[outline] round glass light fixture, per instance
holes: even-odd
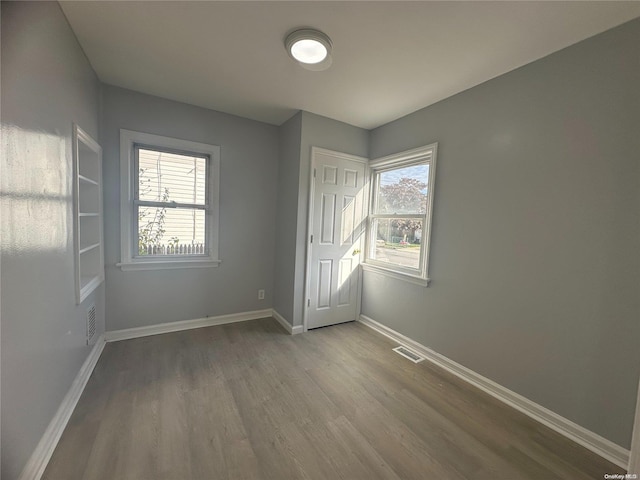
[[[312,29],[300,29],[293,32],[286,37],[285,44],[286,49],[290,56],[302,66],[307,69],[312,70],[323,70],[327,68],[331,65],[331,55],[332,45],[331,41],[327,35],[319,31]]]

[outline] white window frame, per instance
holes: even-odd
[[[365,261],[362,266],[365,271],[371,271],[423,286],[428,286],[430,282],[428,272],[432,225],[434,190],[436,171],[437,143],[425,146],[373,160],[369,163],[371,188],[370,201],[370,208],[367,225],[367,239]],[[378,175],[386,171],[420,164],[429,165],[428,191],[429,199],[426,211],[423,216],[423,231],[421,240],[420,265],[418,269],[411,268],[380,261],[373,258],[376,241],[373,225],[375,219],[416,217],[416,214],[376,214],[376,203],[378,195]]]
[[[196,268],[217,267],[221,262],[218,255],[220,164],[220,146],[212,145],[122,129],[120,129],[120,165],[121,207],[120,211],[121,225],[121,262],[117,264],[123,271],[138,270],[151,270],[185,268]],[[135,182],[137,177],[135,173],[136,163],[134,150],[136,146],[145,146],[162,150],[190,152],[208,157],[208,188],[206,233],[207,254],[184,256],[158,256],[142,257],[136,255],[138,238],[134,226],[134,218]]]

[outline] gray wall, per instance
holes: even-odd
[[[311,147],[314,146],[359,156],[368,157],[369,147],[369,131],[325,117],[303,111],[302,116],[300,159],[300,169],[298,183],[298,204],[296,238],[296,243],[299,247],[296,251],[293,317],[293,325],[303,325],[303,316],[307,237],[311,155]]]
[[[280,155],[278,189],[278,210],[275,284],[277,294],[273,307],[293,326],[303,325],[303,317],[308,216],[308,203],[311,157],[311,147],[315,146],[366,157],[368,153],[369,131],[351,125],[304,111],[301,111],[280,127]]]
[[[625,447],[629,447],[640,361],[637,342],[640,337],[640,255],[640,135],[640,21],[631,22],[370,132],[303,111],[280,128],[109,86],[103,87],[100,129],[98,123],[98,81],[56,2],[2,3],[2,106],[1,333],[2,477],[15,479],[37,444],[90,350],[85,344],[85,305],[97,301],[100,334],[104,331],[104,286],[80,306],[74,305],[71,134],[73,121],[99,140],[104,149],[106,275],[109,330],[274,307],[294,325],[302,324],[310,158],[311,145],[363,156],[377,157],[437,141],[439,149],[431,265],[432,286],[426,289],[368,272],[364,276],[363,313]],[[114,266],[120,260],[119,187],[119,132],[120,127],[222,146],[220,268],[124,273]],[[266,300],[257,300],[258,288],[266,288]]]
[[[279,149],[278,182],[277,208],[275,254],[274,291],[273,308],[289,322],[293,322],[294,288],[295,277],[296,241],[300,161],[300,150],[302,119],[302,112],[299,112],[279,127],[280,140]]]
[[[95,299],[98,313],[98,333],[104,332],[104,290],[103,285],[80,306],[75,306],[72,194],[72,123],[76,123],[96,139],[98,135],[98,80],[56,2],[6,2],[1,3],[1,116],[2,120],[1,241],[2,252],[1,287],[1,403],[2,479],[16,479],[32,453],[90,351],[86,344],[85,307]]]
[[[104,86],[102,100],[103,108],[101,138],[104,153],[106,278],[107,330],[115,330],[268,308],[272,307],[278,158],[278,129],[274,126],[110,86]],[[153,271],[122,271],[114,265],[120,261],[120,203],[119,132],[121,128],[221,146],[220,220],[219,253],[222,264],[217,268],[184,269]],[[257,300],[257,289],[266,289],[266,300]]]
[[[367,272],[364,281],[363,313],[577,423],[627,448],[630,442],[640,362],[640,294],[640,259],[638,252],[640,238],[640,20],[635,20],[372,131],[371,153],[374,158],[437,141],[439,145],[430,272],[432,287],[425,288]]]

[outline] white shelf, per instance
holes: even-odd
[[[74,206],[75,217],[74,222],[74,236],[76,267],[76,301],[79,305],[104,281],[104,264],[102,219],[102,151],[100,146],[87,134],[75,124],[74,129],[74,173],[75,177]]]
[[[99,183],[96,181],[88,177],[82,175],[78,175],[78,180],[82,183],[88,184],[90,185],[99,186]]]
[[[99,276],[92,276],[86,275],[88,276],[81,276],[81,288],[84,289],[92,283],[99,279]]]
[[[103,277],[97,276],[85,276],[81,278],[81,285],[79,297],[80,299],[78,303],[80,303],[103,282]]]
[[[95,243],[97,244],[90,245],[80,249],[79,253],[82,254],[90,251],[96,248],[98,248],[102,245],[99,243]]]

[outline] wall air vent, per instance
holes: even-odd
[[[87,345],[91,345],[95,344],[96,338],[95,334],[96,332],[96,307],[93,303],[87,310],[86,320],[87,324]]]
[[[391,349],[395,352],[410,360],[415,363],[418,363],[424,360],[424,357],[423,357],[416,353],[403,346],[398,346],[398,347]]]

